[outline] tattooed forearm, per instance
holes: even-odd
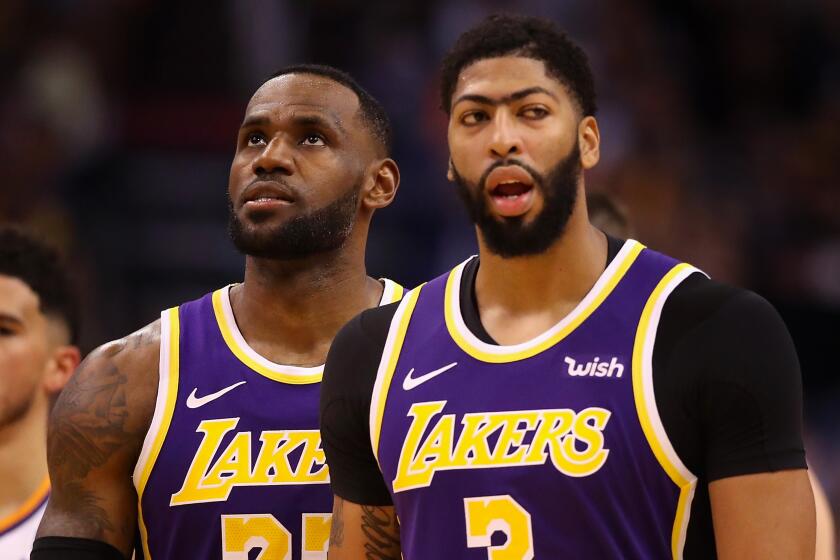
[[[365,550],[367,560],[399,560],[401,556],[399,536],[399,527],[396,516],[393,510],[389,511],[382,507],[362,505],[362,529],[366,537]]]
[[[61,466],[55,474],[65,480],[77,480],[85,477],[91,469],[102,466],[118,448],[126,444],[125,422],[127,415],[125,386],[126,377],[110,358],[121,350],[117,349],[110,355],[91,358],[82,363],[57,402],[49,432],[49,454],[51,462]]]
[[[330,532],[330,545],[336,548],[340,548],[344,542],[344,500],[337,496],[334,498],[334,504]]]
[[[71,507],[75,514],[65,523],[64,528],[74,534],[83,534],[92,539],[103,539],[107,530],[114,533],[115,529],[106,512],[99,504],[103,501],[76,481],[65,484],[60,495],[51,497],[51,501],[57,502],[56,506],[61,507],[65,505]]]

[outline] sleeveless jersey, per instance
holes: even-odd
[[[44,513],[50,489],[49,479],[45,478],[39,487],[16,511],[0,520],[0,558],[7,560],[28,560],[37,530]]]
[[[373,392],[370,417],[372,446],[400,519],[402,551],[405,560],[612,558],[641,559],[680,557],[696,480],[675,454],[660,423],[652,388],[652,349],[661,307],[674,287],[696,270],[628,240],[580,304],[556,326],[530,341],[508,347],[484,343],[467,330],[460,311],[459,294],[464,264],[407,294],[393,318]]]
[[[318,429],[318,402],[323,367],[299,367],[276,364],[256,353],[246,342],[235,323],[227,287],[162,313],[159,387],[155,411],[133,477],[138,494],[140,535],[143,557],[155,560],[194,558],[234,560],[313,560],[326,558],[332,503],[328,473]],[[402,287],[386,279],[381,305],[399,300]]]

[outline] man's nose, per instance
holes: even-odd
[[[515,125],[514,118],[505,111],[498,111],[494,118],[492,125],[493,126],[492,135],[489,147],[491,153],[494,157],[503,159],[513,155],[518,155],[522,153],[522,141]]]
[[[273,173],[278,173],[286,175],[291,175],[293,171],[292,151],[285,140],[281,138],[273,138],[268,143],[253,161],[252,166],[253,172],[257,175],[261,175]]]

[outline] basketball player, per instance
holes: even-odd
[[[442,64],[442,103],[449,116],[450,179],[455,182],[477,228],[479,255],[407,294],[400,304],[362,313],[339,332],[328,357],[321,404],[321,427],[335,498],[330,558],[480,559],[579,558],[814,558],[814,506],[801,437],[801,381],[793,345],[776,311],[759,296],[709,280],[701,271],[633,242],[608,237],[588,222],[583,173],[598,163],[600,138],[592,76],[584,53],[547,20],[495,15],[461,36]]]
[[[128,558],[139,528],[141,556],[153,559],[325,559],[332,499],[317,423],[319,385],[329,344],[340,327],[363,309],[399,299],[402,288],[390,281],[381,282],[367,276],[363,256],[372,213],[393,201],[400,175],[389,155],[390,125],[382,107],[345,73],[321,65],[285,68],[259,88],[249,102],[238,136],[229,182],[231,230],[236,247],[246,255],[244,281],[164,312],[160,320],[121,340],[104,345],[85,360],[59,400],[50,427],[49,459],[54,491],[39,531],[32,559]]]
[[[47,448],[46,439],[48,414],[55,397],[65,384],[80,360],[80,353],[75,343],[78,330],[78,312],[66,270],[55,251],[26,233],[5,226],[0,231],[0,481],[0,557],[9,560],[21,560],[28,558],[50,489],[47,468]]]

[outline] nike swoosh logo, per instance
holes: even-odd
[[[198,398],[196,395],[197,388],[194,388],[192,392],[188,397],[186,401],[186,406],[191,409],[198,408],[217,399],[236,388],[246,383],[246,381],[241,381],[215,392]]]
[[[438,369],[416,377],[412,377],[412,375],[415,370],[412,368],[405,377],[402,385],[404,390],[408,391],[413,389],[425,382],[457,366],[457,361]]]

